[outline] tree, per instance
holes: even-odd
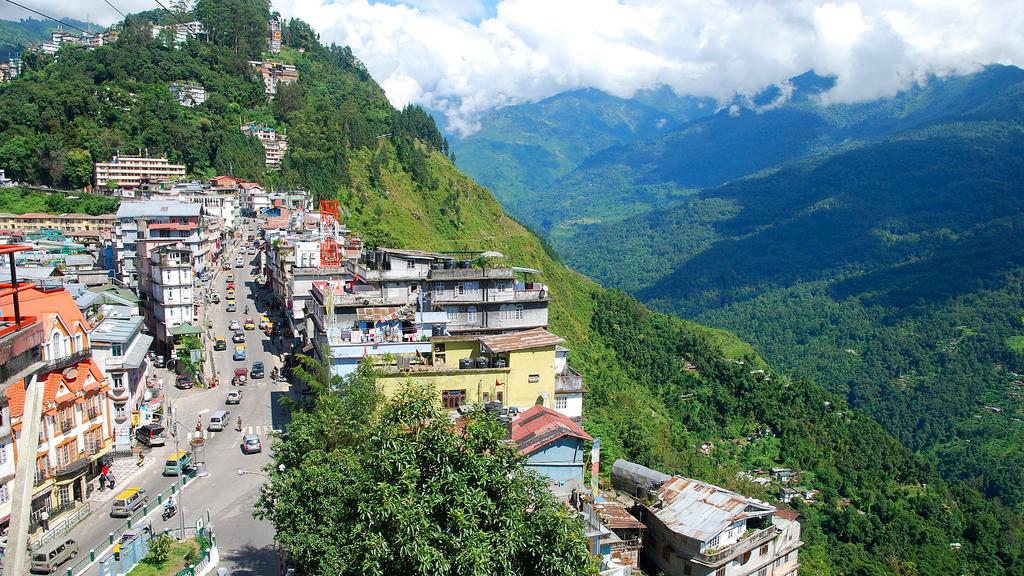
[[[314,409],[299,413],[290,425],[288,438],[275,444],[271,483],[265,486],[257,505],[256,517],[270,520],[299,573],[379,575],[591,574],[596,572],[580,524],[572,512],[549,493],[541,479],[524,468],[521,455],[504,441],[505,429],[496,419],[481,412],[470,415],[461,434],[439,407],[434,389],[409,383],[392,399],[382,399],[371,368],[365,365],[345,386],[343,399],[333,394],[318,395]]]
[[[151,539],[148,544],[148,553],[144,559],[144,563],[157,567],[162,567],[167,561],[171,551],[172,543],[171,538],[166,534],[158,534]]]
[[[266,46],[270,13],[268,0],[198,0],[195,5],[194,13],[203,23],[209,38],[215,44],[231,48],[236,54],[248,59],[259,59]]]
[[[76,189],[84,186],[90,182],[93,170],[93,163],[90,151],[79,148],[74,148],[67,153],[65,159],[65,174],[69,184]]]

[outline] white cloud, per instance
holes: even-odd
[[[856,101],[890,95],[933,74],[942,75],[971,72],[988,63],[1024,64],[1024,13],[1019,0],[669,0],[307,0],[278,0],[273,7],[286,16],[306,19],[325,40],[350,45],[398,107],[412,101],[443,112],[454,130],[472,132],[481,113],[500,106],[537,100],[567,90],[591,86],[619,96],[630,96],[638,89],[669,85],[679,93],[728,100],[737,95],[751,94],[811,69],[838,78],[829,101]],[[102,3],[35,0],[33,6],[43,11],[110,24],[118,17]],[[149,0],[114,0],[123,11],[153,8]],[[7,8],[0,15],[11,18]]]

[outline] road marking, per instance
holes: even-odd
[[[208,409],[204,409],[198,412],[199,415],[202,415],[207,413],[210,412],[210,409],[206,408]]]

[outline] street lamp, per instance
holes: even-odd
[[[251,471],[240,469],[237,470],[237,475],[241,476],[244,475],[256,475],[264,477],[272,480],[272,477],[262,472],[255,471]],[[284,472],[286,468],[284,464],[279,464],[277,470],[282,473]]]
[[[185,536],[184,529],[184,520],[183,491],[183,479],[184,469],[179,469],[176,481],[178,488],[178,502],[177,502],[180,528],[179,537],[183,540]],[[169,422],[174,433],[172,433],[175,443],[175,458],[179,451],[179,443],[177,430],[176,426],[180,426],[185,429],[187,435],[188,429],[180,421],[176,419],[176,412],[174,409],[173,404],[169,404],[170,419]]]

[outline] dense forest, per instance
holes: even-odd
[[[569,341],[571,363],[584,375],[587,391],[585,427],[601,438],[606,462],[622,456],[672,473],[684,473],[722,483],[774,502],[777,495],[737,479],[736,473],[754,466],[785,465],[800,471],[802,483],[822,491],[820,502],[799,508],[806,518],[802,574],[1023,574],[1020,519],[1008,509],[986,499],[970,483],[938,478],[929,462],[901,446],[895,438],[845,402],[808,379],[790,378],[767,366],[750,348],[729,334],[652,312],[623,293],[606,291],[560,263],[540,239],[506,215],[491,194],[455,169],[431,117],[418,108],[394,109],[348,48],[322,46],[305,23],[288,21],[282,58],[299,66],[300,81],[268,102],[244,61],[257,39],[232,33],[231,21],[207,22],[219,31],[213,42],[191,41],[178,49],[142,34],[123,33],[118,45],[89,52],[68,48],[52,59],[35,59],[26,75],[0,88],[0,134],[19,145],[0,147],[0,162],[16,164],[15,178],[34,183],[81,184],[67,168],[68,154],[78,149],[97,159],[123,149],[148,148],[185,163],[197,178],[225,170],[253,170],[246,176],[277,185],[302,185],[341,202],[346,223],[371,243],[434,250],[499,250],[511,264],[539,269],[552,294],[551,329]],[[250,142],[237,139],[240,116],[287,130],[290,147],[280,174],[263,174],[261,151]],[[167,82],[181,79],[202,80],[211,96],[197,108],[181,108],[168,97]],[[239,25],[249,30],[253,19],[239,18]],[[264,4],[247,3],[266,16]],[[706,454],[699,448],[704,442],[715,446]]]

